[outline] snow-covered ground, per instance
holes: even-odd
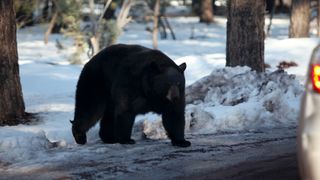
[[[271,66],[265,74],[258,74],[245,67],[225,68],[226,18],[216,17],[216,24],[208,25],[198,23],[198,18],[180,18],[169,19],[178,40],[159,40],[159,48],[178,63],[187,62],[187,69],[185,73],[187,83],[186,98],[188,104],[186,108],[186,136],[196,141],[198,136],[205,142],[209,145],[216,134],[223,133],[245,134],[273,128],[296,128],[299,110],[300,98],[303,92],[303,84],[312,49],[319,43],[319,38],[288,39],[287,35],[289,22],[288,18],[283,17],[274,19],[271,35],[265,42],[265,63]],[[176,149],[168,143],[158,115],[150,114],[137,117],[134,132],[134,138],[138,140],[136,145],[108,145],[102,144],[98,136],[98,126],[91,129],[88,134],[88,144],[81,146],[75,144],[71,132],[71,125],[68,120],[73,119],[74,103],[74,94],[77,81],[82,65],[70,65],[68,59],[71,54],[70,49],[58,50],[55,45],[56,38],[64,43],[64,37],[57,35],[50,36],[50,41],[46,46],[43,42],[45,27],[38,26],[18,31],[18,46],[21,80],[26,107],[26,111],[39,114],[41,121],[28,125],[22,125],[0,128],[0,174],[38,173],[45,168],[56,167],[63,162],[71,161],[75,162],[84,160],[88,161],[87,167],[82,163],[83,167],[90,168],[92,162],[103,156],[96,154],[107,154],[115,168],[109,171],[125,173],[139,171],[139,163],[129,164],[142,157],[149,158],[156,156],[168,155]],[[145,30],[147,25],[152,28],[151,24],[143,24],[131,23],[119,39],[119,43],[139,44],[152,48],[152,34]],[[277,71],[277,65],[282,61],[293,61],[299,65],[288,69],[283,72]],[[117,165],[117,161],[125,164],[127,155],[134,156],[128,162],[126,167]],[[63,172],[71,171],[72,167],[65,163]],[[147,140],[141,137],[143,133],[149,138],[154,140]],[[182,160],[178,158],[168,158],[177,161]],[[189,39],[193,31],[193,39]],[[202,139],[209,134],[208,139]],[[86,178],[85,175],[76,178]],[[195,142],[193,146],[200,145]],[[233,143],[226,140],[225,143]],[[181,158],[189,158],[182,155]],[[108,177],[115,177],[114,174]]]

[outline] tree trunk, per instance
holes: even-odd
[[[201,0],[201,7],[200,22],[210,23],[213,22],[213,9],[212,0]]]
[[[266,7],[267,5],[266,10],[268,11],[269,15],[269,23],[267,29],[267,36],[270,36],[270,32],[272,24],[273,17],[275,12],[275,0],[267,0],[266,3]]]
[[[310,4],[309,0],[292,0],[291,12],[290,23],[289,36],[290,38],[294,38],[309,37],[309,31],[310,11]]]
[[[192,0],[192,12],[196,14],[197,16],[200,15],[200,8],[201,10],[200,5],[200,1],[198,0]]]
[[[154,8],[154,19],[153,24],[154,22],[153,27],[153,48],[156,49],[158,48],[158,20],[160,8],[160,0],[156,0],[156,2]]]
[[[132,19],[130,15],[129,17],[129,14],[131,7],[133,4],[133,0],[124,0],[124,3],[123,1],[122,6],[120,10],[119,14],[117,18],[117,25],[119,30],[122,30],[131,20]]]
[[[226,66],[248,66],[255,70],[259,72],[264,72],[264,26],[265,22],[264,20],[265,4],[265,0],[259,0],[255,1],[251,0],[229,0],[228,3],[227,38],[226,57]]]
[[[4,125],[6,124],[11,125],[19,123],[17,120],[23,117],[25,113],[25,109],[20,81],[19,72],[18,58],[16,37],[16,33],[15,14],[13,6],[13,0],[1,0],[0,3],[0,67],[0,125]]]
[[[50,4],[50,0],[45,0],[43,9],[42,10],[42,17],[45,21],[49,21],[50,18],[48,17],[50,16],[49,13]]]

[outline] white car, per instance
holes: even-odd
[[[311,58],[308,72],[307,76],[307,80],[304,94],[302,98],[301,104],[301,108],[299,124],[298,133],[298,150],[299,166],[300,170],[301,178],[305,180],[320,180],[320,44],[314,50]]]

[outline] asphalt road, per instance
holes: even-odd
[[[288,154],[267,159],[261,160],[242,162],[238,164],[231,166],[218,169],[214,169],[212,170],[208,169],[198,174],[179,177],[177,178],[186,179],[195,179],[204,180],[208,179],[235,180],[298,180],[300,179],[298,171],[296,155],[295,153],[291,154]]]
[[[103,144],[98,144],[91,147],[93,154],[84,155],[71,153],[65,159],[58,163],[53,165],[43,165],[36,169],[28,170],[28,166],[22,171],[0,171],[0,179],[110,179],[188,179],[210,179],[233,180],[248,180],[252,179],[257,180],[261,179],[264,180],[292,180],[299,179],[296,154],[296,128],[287,128],[285,129],[272,129],[252,132],[224,133],[200,135],[188,135],[188,139],[193,143],[191,147],[187,148],[175,148],[171,146],[168,141],[156,141],[142,140],[138,141],[136,145],[129,145],[120,149],[110,149],[105,153],[99,152],[107,146]]]
[[[182,152],[190,155],[189,158],[179,160],[152,168],[152,171],[147,171],[125,174],[116,178],[119,179],[150,179],[151,176],[154,179],[197,179],[246,180],[293,180],[300,179],[298,170],[296,150],[296,130],[294,129],[282,129],[268,130],[261,132],[254,132],[242,134],[206,135],[209,137],[192,137],[199,141],[206,142],[210,139],[215,141],[226,142],[223,144],[219,144],[212,146],[205,146],[199,147],[200,143],[194,146],[198,147],[191,150],[182,150]],[[192,157],[196,152],[197,156]]]

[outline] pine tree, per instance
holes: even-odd
[[[19,71],[18,58],[16,36],[16,26],[14,9],[13,0],[1,0],[0,3],[0,67],[0,125],[11,125],[19,123],[19,119],[23,118],[25,114],[25,108],[23,99],[22,94],[22,90],[20,82]]]
[[[265,0],[259,0],[255,1],[251,0],[228,0],[228,9],[227,32],[227,43],[226,56],[227,66],[248,66],[255,70],[259,72],[264,72],[264,22]]]

